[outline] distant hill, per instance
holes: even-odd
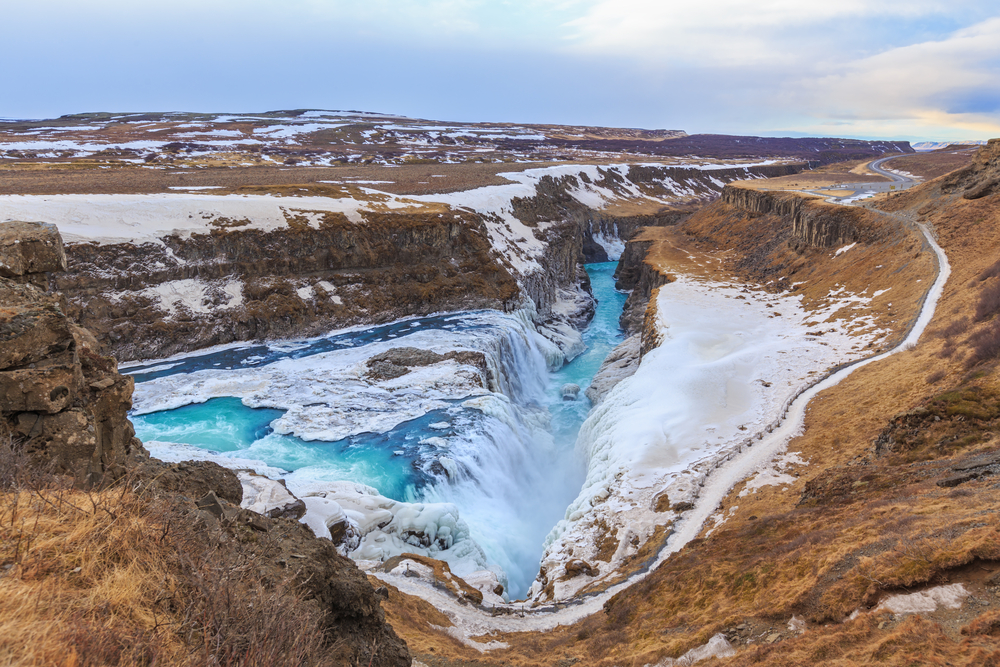
[[[773,138],[711,134],[688,135],[679,130],[436,121],[354,111],[296,110],[241,114],[191,113],[88,113],[46,120],[0,120],[0,159],[50,164],[74,161],[96,164],[132,164],[155,168],[192,166],[305,166],[488,163],[569,162],[647,158],[685,158],[802,160],[817,164],[879,157],[886,153],[913,153],[907,142],[872,141],[832,138]]]
[[[961,146],[984,145],[988,142],[985,140],[967,140],[965,141],[941,142],[920,142],[912,144],[913,149],[920,152],[939,150],[947,148],[950,146]]]

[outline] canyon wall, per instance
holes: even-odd
[[[782,217],[788,222],[790,235],[809,246],[824,248],[846,245],[860,240],[863,235],[862,229],[857,223],[857,216],[849,212],[854,210],[805,198],[795,194],[788,193],[760,191],[736,185],[728,185],[722,190],[721,201],[737,209],[753,215],[772,215]]]
[[[317,228],[304,224],[276,230],[225,228],[208,233],[165,237],[159,245],[75,243],[67,248],[69,271],[54,280],[67,297],[69,314],[99,334],[120,361],[166,355],[242,340],[314,335],[337,328],[441,311],[485,308],[512,309],[518,302],[519,286],[506,267],[496,260],[479,221],[469,214],[446,218],[431,214],[370,215],[367,225],[350,224],[343,216],[328,215]]]
[[[90,332],[76,325],[64,312],[58,295],[46,291],[50,273],[65,270],[66,262],[62,241],[54,226],[35,223],[0,223],[0,436],[21,441],[27,454],[53,471],[72,476],[77,484],[90,486],[101,483],[107,475],[119,476],[129,462],[147,456],[126,415],[131,406],[133,379],[118,373],[114,360],[101,354],[101,346]]]
[[[366,210],[350,217],[337,211],[302,211],[295,196],[276,198],[285,214],[283,224],[201,211],[195,203],[184,219],[204,217],[205,223],[151,237],[145,226],[169,230],[182,223],[137,217],[135,222],[115,222],[127,237],[94,235],[94,241],[77,240],[66,247],[68,270],[53,280],[64,294],[67,315],[94,332],[112,355],[121,361],[162,357],[229,342],[319,335],[329,330],[439,312],[481,309],[516,310],[530,304],[538,324],[562,331],[553,338],[565,349],[568,327],[582,327],[594,311],[583,263],[606,260],[609,243],[619,247],[641,227],[678,224],[701,205],[717,197],[725,183],[736,178],[759,178],[799,171],[804,165],[788,164],[733,168],[704,168],[622,165],[603,167],[584,166],[559,174],[543,170],[483,206],[477,190],[453,195],[445,203],[367,195]]]

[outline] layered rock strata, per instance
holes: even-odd
[[[101,346],[91,333],[73,323],[62,310],[59,296],[43,290],[49,274],[66,268],[61,239],[53,226],[34,223],[14,222],[0,224],[0,256],[3,267],[0,279],[0,429],[22,443],[27,452],[54,471],[72,476],[79,485],[99,484],[108,476],[120,475],[129,461],[146,455],[127,418],[133,387],[132,378],[118,374],[114,359],[101,355]]]
[[[99,334],[121,360],[161,356],[242,340],[313,335],[331,329],[441,311],[486,308],[511,309],[518,301],[518,285],[507,269],[494,259],[484,233],[474,219],[441,218],[436,215],[402,214],[375,216],[365,226],[352,223],[342,216],[328,215],[318,228],[305,225],[269,231],[233,228],[162,239],[162,243],[73,244],[67,250],[70,272],[57,278],[57,286],[68,296],[69,314]]]

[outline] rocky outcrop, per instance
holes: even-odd
[[[48,289],[48,275],[52,272],[66,270],[66,260],[62,241],[54,224],[46,223],[13,221],[0,224],[0,277],[7,278],[19,283],[30,282],[44,289]]]
[[[51,225],[17,222],[0,224],[0,250],[7,277],[0,277],[0,430],[16,440],[37,461],[59,473],[71,475],[78,485],[91,486],[121,475],[128,463],[147,456],[126,416],[131,406],[133,380],[118,373],[114,359],[101,355],[99,342],[87,331],[75,325],[62,310],[59,297],[37,286],[48,281],[47,273],[64,268],[62,241]]]
[[[476,351],[450,351],[441,355],[432,351],[409,347],[400,347],[391,349],[371,357],[367,360],[366,364],[369,368],[368,375],[376,381],[400,377],[409,373],[412,368],[426,366],[449,360],[475,367],[479,370],[484,381],[484,386],[489,386],[497,380],[491,378],[484,353]]]
[[[160,244],[74,244],[67,247],[69,271],[55,282],[68,298],[68,313],[98,334],[121,361],[162,356],[234,341],[309,335],[361,323],[374,323],[440,311],[485,308],[511,309],[518,303],[518,284],[506,268],[495,259],[480,220],[470,213],[443,216],[428,213],[370,214],[366,224],[356,224],[331,213],[316,227],[304,223],[269,231],[223,226],[209,234],[165,237]]]
[[[732,181],[780,176],[797,173],[803,169],[804,163],[708,170],[686,167],[668,167],[653,165],[630,165],[627,170],[597,168],[597,180],[583,172],[576,175],[546,176],[539,180],[534,197],[513,199],[512,213],[525,224],[534,227],[545,221],[561,220],[575,222],[582,230],[582,251],[585,262],[602,262],[610,260],[606,247],[597,240],[623,243],[632,238],[642,227],[674,225],[682,221],[701,205],[717,198],[723,185]],[[571,196],[570,191],[584,185],[597,187],[615,197],[642,202],[647,196],[653,202],[662,202],[652,212],[634,213],[590,208]]]
[[[292,583],[299,599],[287,604],[309,606],[318,613],[328,664],[404,667],[411,664],[409,649],[386,621],[381,605],[385,593],[376,590],[351,560],[342,556],[330,540],[316,538],[308,528],[293,518],[268,516],[240,507],[241,483],[234,472],[209,462],[189,462],[170,464],[151,459],[133,471],[133,478],[140,488],[167,506],[172,519],[183,525],[167,534],[181,533],[187,540],[180,540],[189,560],[207,552],[219,568],[246,567],[249,563],[267,592],[277,598],[286,594],[283,589]]]
[[[145,481],[145,488],[155,493],[185,496],[192,500],[201,498],[211,493],[219,498],[235,505],[239,505],[243,499],[243,489],[240,479],[230,470],[210,461],[190,461],[168,464],[155,459],[150,459],[140,464],[136,469],[136,475]]]
[[[970,165],[947,176],[942,186],[942,190],[946,193],[961,193],[963,198],[972,200],[1000,193],[1000,139],[992,139],[977,151]]]
[[[627,243],[615,273],[617,290],[630,291],[619,320],[621,328],[629,335],[639,333],[642,327],[648,303],[655,289],[669,282],[671,279],[644,261],[652,243],[651,241],[634,240]]]
[[[618,383],[634,374],[638,368],[640,357],[641,336],[637,334],[629,337],[613,349],[604,360],[599,370],[595,375],[585,393],[595,406],[601,402],[604,398]]]

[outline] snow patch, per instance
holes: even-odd
[[[840,248],[834,253],[834,258],[850,250],[858,244],[856,242],[851,244],[847,245]]]
[[[892,595],[880,602],[875,611],[890,611],[897,614],[924,613],[930,613],[935,611],[940,607],[947,609],[960,609],[964,601],[970,594],[961,583],[941,586],[915,593]]]
[[[717,657],[721,658],[730,657],[736,654],[735,650],[722,633],[717,633],[705,644],[690,650],[677,659],[668,658],[657,663],[655,667],[689,666],[706,659]]]
[[[797,478],[783,471],[791,465],[806,465],[808,462],[800,458],[798,452],[792,452],[779,457],[760,466],[754,477],[748,480],[744,489],[740,492],[739,497],[743,497],[752,493],[765,486],[781,486],[794,483]]]

